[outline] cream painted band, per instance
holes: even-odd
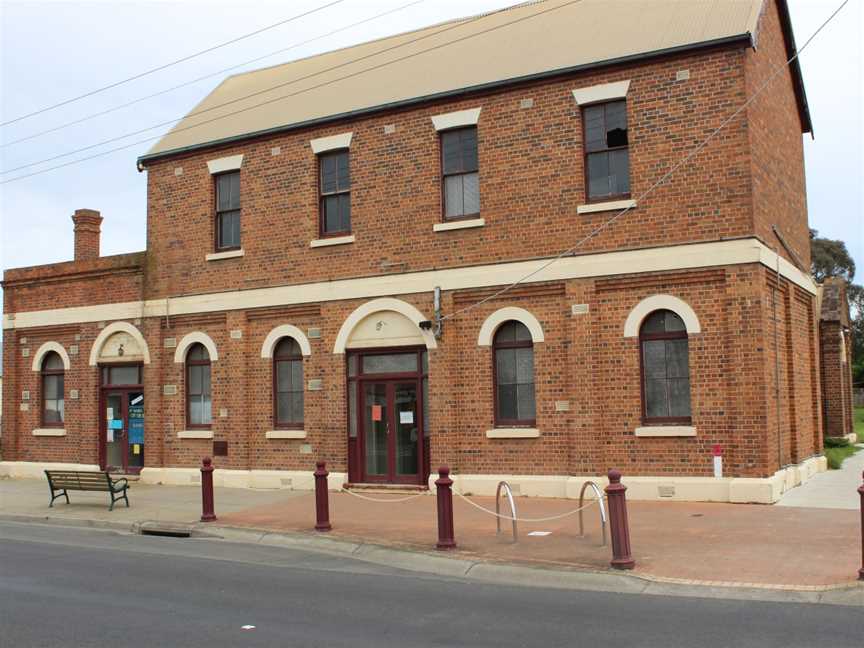
[[[517,307],[506,307],[497,310],[488,316],[481,327],[478,337],[478,346],[491,346],[495,331],[502,324],[507,321],[513,320],[518,321],[525,325],[531,334],[533,343],[545,342],[543,330],[541,325],[534,315],[525,309]]]
[[[598,85],[573,90],[572,93],[577,104],[581,106],[589,105],[589,104],[626,98],[629,88],[630,80]]]
[[[42,363],[44,356],[50,352],[55,352],[59,355],[63,362],[64,370],[69,371],[71,367],[70,358],[64,347],[60,344],[52,340],[41,345],[34,355],[31,368],[35,372],[41,371]]]
[[[538,267],[550,258],[390,275],[176,297],[170,299],[170,316],[289,305],[372,298],[400,294],[431,293],[436,285],[447,291],[508,285],[534,272],[524,283],[529,283],[621,275],[623,268],[629,274],[759,263],[772,270],[777,266],[777,255],[755,238],[563,257],[539,271]],[[8,329],[165,316],[169,311],[166,298],[150,300],[3,314],[3,328]],[[811,278],[780,257],[780,274],[814,295],[817,289]],[[97,356],[91,354],[91,365]],[[148,352],[144,362],[149,363]]]
[[[346,149],[350,147],[351,139],[352,141],[353,132],[344,133],[310,140],[310,145],[315,155],[334,150]]]
[[[208,351],[210,361],[214,362],[218,360],[218,353],[216,345],[210,337],[205,333],[198,331],[185,335],[178,343],[175,352],[174,359],[175,363],[184,363],[188,349],[194,344],[199,343],[203,345]]]
[[[634,433],[636,437],[696,437],[696,428],[692,426],[645,426],[636,428]]]
[[[701,333],[700,323],[696,314],[688,304],[679,298],[669,295],[653,295],[642,300],[635,306],[626,319],[624,327],[624,337],[637,337],[642,323],[646,316],[657,310],[669,310],[680,316],[685,325],[688,335]]]
[[[315,239],[310,242],[310,247],[314,248],[323,247],[342,245],[354,243],[356,239],[354,235],[346,235],[348,236],[331,237],[327,238]]]
[[[305,439],[307,435],[305,430],[272,430],[265,433],[265,438],[277,440],[280,439]]]
[[[485,436],[490,439],[512,439],[535,438],[539,438],[540,434],[539,430],[536,428],[494,428],[486,431]]]
[[[62,437],[66,436],[66,430],[61,428],[42,428],[32,430],[32,436],[43,437]]]
[[[433,232],[440,232],[481,227],[485,226],[485,219],[481,218],[473,218],[471,219],[466,219],[449,222],[437,223],[433,225]]]
[[[213,439],[213,430],[181,430],[183,431],[178,431],[177,436],[178,439]]]
[[[297,327],[289,324],[285,324],[276,327],[269,332],[264,341],[261,350],[261,358],[272,358],[275,347],[279,340],[285,337],[293,338],[298,344],[304,357],[311,355],[311,346],[305,334]]]
[[[431,117],[434,127],[437,131],[441,131],[459,127],[475,125],[478,123],[481,110],[478,106],[478,108],[470,109],[437,115]]]
[[[586,204],[577,206],[577,214],[585,214],[612,211],[616,211],[635,208],[637,205],[636,200],[631,199],[627,200],[609,201],[605,202]]]
[[[208,161],[207,163],[208,169],[211,175],[232,171],[240,170],[243,159],[243,154],[230,156]]]
[[[245,255],[245,251],[241,247],[241,249],[212,253],[206,255],[205,258],[206,261],[214,261],[226,259],[242,257]]]
[[[351,334],[354,328],[367,316],[380,311],[392,311],[400,314],[418,326],[418,330],[428,349],[434,349],[438,347],[433,333],[428,330],[419,329],[419,323],[427,319],[417,308],[406,302],[393,298],[381,298],[364,303],[352,312],[344,322],[338,333],[333,350],[333,354],[344,354]]]
[[[98,362],[103,345],[114,334],[120,332],[127,333],[136,341],[142,351],[144,364],[150,364],[149,348],[141,332],[133,325],[127,322],[118,321],[110,324],[101,330],[94,341],[89,358],[89,365],[95,366]],[[137,305],[137,312],[131,315],[125,315],[126,311],[123,307],[115,309],[113,305],[107,305],[105,312],[107,316],[94,320],[99,321],[115,319],[119,317],[125,317],[136,318],[141,316],[143,302],[130,302]],[[67,320],[62,323],[72,323]],[[94,321],[89,319],[80,321]],[[82,307],[86,309],[95,307]],[[57,309],[65,311],[69,309]]]

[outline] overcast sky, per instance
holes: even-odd
[[[25,2],[0,0],[0,122],[81,94],[322,5],[329,0],[214,2]],[[823,235],[845,240],[859,267],[859,280],[864,279],[864,183],[862,111],[862,1],[853,0],[802,55],[801,62],[817,139],[805,138],[809,222]],[[86,206],[103,213],[102,254],[112,254],[145,249],[146,175],[135,170],[135,158],[150,146],[144,143],[123,151],[0,187],[0,269],[69,260],[73,252],[72,211]],[[412,0],[345,0],[336,6],[103,93],[1,128],[0,141],[4,144],[105,109],[279,50],[406,4]],[[184,88],[37,139],[0,148],[0,172],[185,114],[228,73],[222,73]],[[233,72],[266,66],[448,19],[514,4],[512,0],[426,0],[385,17],[268,58]],[[842,0],[789,0],[796,38],[800,46]],[[160,134],[164,129],[147,132],[113,146]],[[42,166],[0,176],[4,180]]]

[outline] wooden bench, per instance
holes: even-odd
[[[51,500],[48,507],[53,507],[53,502],[56,498],[65,496],[67,504],[70,504],[67,490],[106,492],[110,494],[112,500],[108,510],[112,512],[115,501],[124,500],[129,508],[127,492],[129,485],[125,478],[113,479],[107,472],[74,471],[54,470],[45,470],[51,493]]]

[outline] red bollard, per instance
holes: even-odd
[[[316,469],[314,473],[315,487],[316,522],[315,531],[325,532],[330,531],[332,527],[329,520],[329,506],[328,485],[327,478],[329,473],[325,468],[326,464],[323,460],[316,463]]]
[[[439,467],[439,478],[435,483],[437,491],[438,534],[439,538],[436,547],[440,550],[448,550],[456,548],[456,544],[454,536],[453,510],[452,495],[452,486],[453,482],[449,477],[450,469],[446,466]]]
[[[857,488],[861,501],[860,507],[861,509],[861,520],[862,542],[862,566],[858,573],[858,579],[864,581],[864,482],[858,489]],[[862,480],[864,480],[864,472],[862,472]]]
[[[204,457],[201,469],[202,501],[202,511],[201,522],[208,522],[217,520],[215,515],[214,508],[213,473],[214,469],[211,457]]]
[[[621,482],[621,473],[613,469],[608,472],[609,485],[604,489],[607,494],[609,514],[609,520],[612,542],[613,558],[610,563],[613,568],[620,569],[634,569],[635,563],[631,555],[628,518],[625,493],[627,489]]]

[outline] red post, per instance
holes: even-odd
[[[329,473],[326,469],[326,464],[323,460],[316,463],[316,469],[314,473],[315,487],[316,522],[315,531],[325,532],[330,531],[332,527],[329,520],[329,504],[328,485],[327,478]]]
[[[442,550],[448,550],[456,548],[456,544],[454,536],[453,510],[452,495],[452,487],[453,481],[449,477],[450,470],[446,465],[439,468],[439,478],[435,483],[437,491],[438,535],[437,549]]]
[[[612,542],[613,558],[610,563],[613,568],[620,569],[634,569],[635,563],[631,555],[628,518],[625,493],[627,489],[621,482],[621,473],[613,469],[608,472],[609,485],[605,489],[608,500],[609,520]]]
[[[863,484],[857,489],[860,497],[861,520],[862,542],[862,566],[858,573],[858,579],[864,581],[864,482]],[[862,472],[862,480],[864,480],[864,472]]]
[[[201,522],[208,522],[217,520],[214,509],[213,472],[212,459],[209,457],[204,457],[201,469],[202,501],[202,511]]]

